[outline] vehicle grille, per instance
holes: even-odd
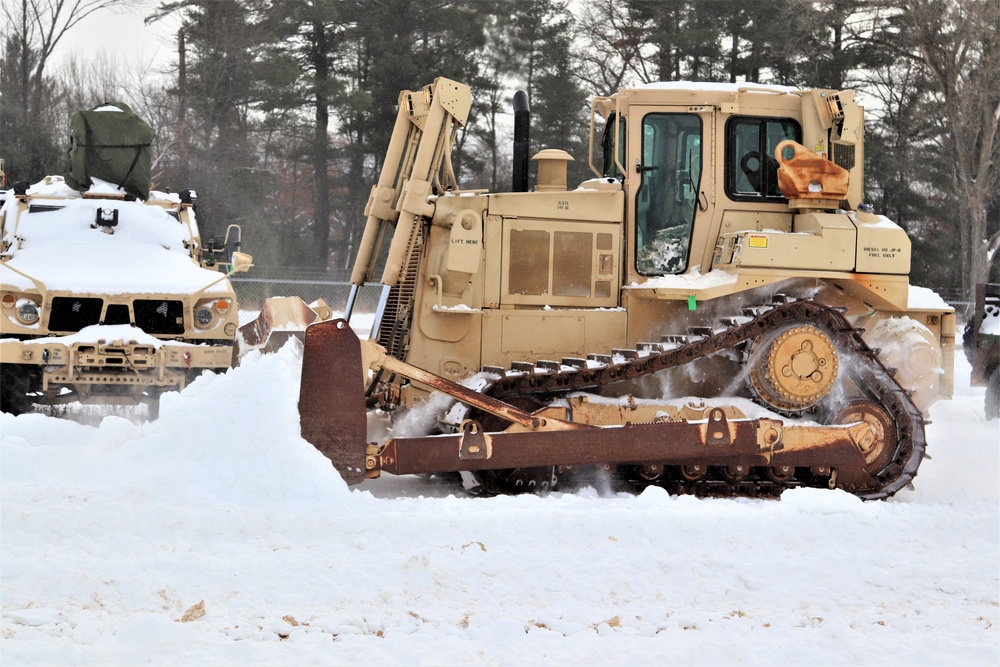
[[[108,325],[130,324],[130,318],[128,306],[123,304],[110,304],[107,308],[104,318],[103,323]]]
[[[182,301],[176,300],[134,300],[133,309],[135,317],[135,324],[147,333],[154,335],[171,335],[184,333],[184,324],[183,320],[184,310]]]
[[[855,165],[855,146],[851,145],[833,143],[831,146],[831,160],[836,164],[844,169],[849,170],[853,169]]]
[[[103,303],[102,299],[96,298],[53,297],[48,327],[50,331],[59,332],[76,332],[85,327],[99,323]]]

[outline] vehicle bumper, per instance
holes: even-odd
[[[65,344],[56,342],[38,342],[0,339],[0,363],[38,366],[41,373],[41,390],[47,392],[58,388],[67,387],[79,390],[86,386],[109,386],[142,388],[182,389],[191,377],[201,370],[219,370],[231,367],[233,349],[231,345],[199,345],[165,344],[159,347],[122,341]]]

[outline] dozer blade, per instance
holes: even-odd
[[[332,461],[335,467],[348,484],[357,484],[365,479],[367,421],[360,341],[344,319],[314,323],[306,329],[300,387],[299,408],[301,436]]]

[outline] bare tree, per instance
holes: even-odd
[[[45,71],[56,48],[66,33],[82,20],[98,10],[111,7],[124,8],[137,4],[135,0],[3,0],[2,9],[7,29],[22,51],[22,56],[19,61],[21,88],[32,93],[20,101],[22,117],[27,118],[30,113],[38,111],[41,105]]]
[[[892,3],[882,44],[895,49],[898,54],[927,68],[935,85],[946,129],[945,147],[954,165],[954,185],[962,251],[962,287],[964,295],[971,296],[975,283],[987,280],[988,249],[999,241],[987,239],[987,212],[1000,185],[1000,139],[998,133],[1000,114],[1000,18],[995,0],[901,0]]]
[[[591,91],[603,95],[614,93],[625,85],[655,80],[651,59],[653,50],[646,40],[644,28],[630,12],[628,6],[615,0],[592,0],[582,8],[577,21],[577,42],[583,47],[577,49],[577,57],[580,61],[580,77]]]

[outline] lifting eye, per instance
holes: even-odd
[[[97,208],[95,215],[95,228],[98,227],[109,229],[118,226],[119,213],[118,209],[110,208]]]

